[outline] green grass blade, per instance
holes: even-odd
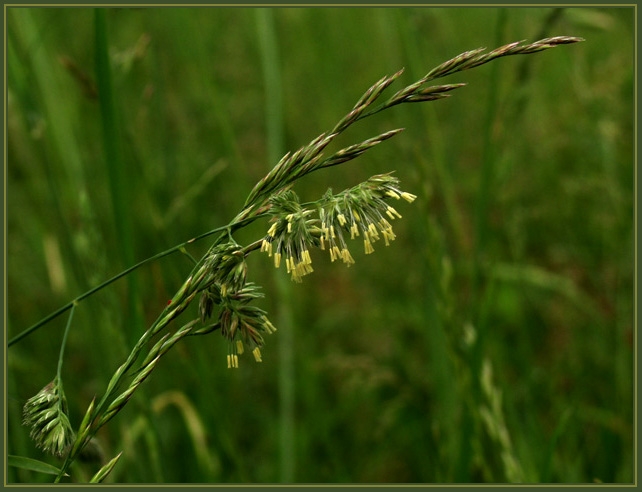
[[[7,461],[8,466],[53,475],[57,475],[60,471],[60,469],[50,464],[30,458],[21,456],[9,455],[8,454]]]
[[[102,483],[107,477],[111,472],[122,455],[122,450],[120,453],[106,464],[91,478],[90,483]]]
[[[295,430],[294,415],[295,393],[294,362],[294,328],[292,302],[292,288],[290,280],[280,273],[276,272],[277,293],[279,300],[278,324],[279,328],[279,388],[280,410],[280,438],[279,442],[280,454],[280,481],[286,483],[293,482],[295,475]],[[277,162],[284,151],[282,88],[279,59],[273,13],[272,9],[256,9],[256,15],[258,35],[265,88],[267,141],[269,162]]]
[[[121,140],[121,134],[113,90],[108,44],[108,38],[106,16],[106,9],[97,8],[95,12],[96,58],[96,75],[101,113],[104,156],[108,174],[114,218],[118,237],[119,251],[122,263],[125,265],[134,263],[133,225],[129,206],[132,202],[131,181],[122,153]],[[128,291],[129,327],[127,331],[130,345],[134,343],[139,333],[143,329],[141,308],[139,300],[139,286],[136,276],[129,276],[128,281]]]

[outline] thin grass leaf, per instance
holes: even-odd
[[[121,259],[124,265],[132,264],[134,260],[134,248],[132,215],[130,211],[130,206],[132,199],[131,186],[131,177],[128,172],[128,168],[123,157],[121,138],[121,131],[113,89],[110,60],[108,49],[108,35],[105,9],[95,9],[96,63],[96,74],[100,107],[104,155],[104,164],[107,169],[113,212],[114,221],[118,235],[117,243]],[[127,293],[128,297],[128,318],[131,323],[127,334],[130,344],[134,343],[137,335],[141,329],[143,321],[138,280],[137,276],[129,276]]]
[[[122,450],[119,454],[102,467],[91,479],[89,483],[102,483],[107,477],[113,469],[123,453]]]
[[[30,458],[21,456],[9,455],[7,457],[7,465],[12,467],[53,475],[57,475],[60,473],[60,469],[54,465]],[[66,473],[65,476],[69,476]]]

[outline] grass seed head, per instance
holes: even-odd
[[[65,455],[75,438],[67,413],[66,399],[60,381],[56,378],[25,403],[23,410],[23,423],[31,427],[30,437],[35,441],[37,447],[48,453],[61,457]]]

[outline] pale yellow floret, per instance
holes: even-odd
[[[355,263],[355,262],[348,249],[344,248],[342,251],[342,256],[344,263],[345,263],[349,266]]]
[[[332,239],[335,239],[336,237],[334,229],[334,228],[331,224],[330,229]]]
[[[262,243],[261,250],[261,252],[268,252],[268,254],[271,258],[272,254],[272,243],[264,239]]]
[[[364,244],[365,254],[370,254],[374,252],[374,248],[373,248],[371,243],[369,239],[365,239],[367,240],[364,240]]]
[[[286,257],[286,263],[287,273],[290,273],[294,268],[293,262],[291,257]]]
[[[386,193],[387,195],[398,200],[400,197],[397,193],[391,190],[386,191]]]
[[[294,260],[292,257],[290,264],[291,269],[290,271],[292,274],[292,279],[296,281],[297,282],[301,282],[301,264],[295,264]]]
[[[387,235],[389,240],[394,240],[396,237],[393,231],[392,226],[389,222],[382,218],[380,222],[380,228],[384,235]]]
[[[309,265],[313,262],[312,261],[309,251],[307,249],[303,251],[303,258],[305,262]]]
[[[342,257],[341,251],[339,249],[336,245],[332,247],[333,257],[332,261],[341,257]]]
[[[300,277],[301,277],[313,272],[313,269],[309,263],[305,261],[302,261],[297,265],[296,270],[296,275]]]
[[[264,325],[267,332],[271,334],[277,331],[276,327],[273,325],[265,315],[263,315]]]
[[[288,223],[287,229],[288,233],[291,233],[292,231],[292,224],[289,220]]]
[[[341,226],[345,225],[347,221],[346,220],[344,215],[342,214],[338,214],[337,217]]]
[[[392,219],[396,218],[395,217],[395,216],[398,218],[402,218],[402,217],[393,207],[389,206],[388,205],[386,213]]]
[[[351,228],[351,239],[354,239],[355,236],[359,236],[359,231],[356,223],[354,223]]]
[[[415,195],[410,193],[404,192],[401,195],[402,199],[403,198],[410,203],[411,203],[418,197]]]
[[[395,235],[393,234],[391,229],[384,229],[382,232],[384,237],[385,245],[387,246],[389,245],[389,241],[393,241],[395,239]]]
[[[369,234],[374,240],[377,240],[378,238],[378,232],[374,224],[370,223],[368,226]]]
[[[227,286],[226,284],[222,284],[221,287],[221,295],[225,297],[227,294]]]
[[[325,250],[325,246],[324,239],[323,235],[321,235],[320,240],[320,246],[321,250]]]
[[[281,253],[276,253],[274,256],[275,269],[280,267],[281,257],[282,256]]]
[[[252,352],[255,358],[256,362],[262,362],[260,350],[257,346]]]
[[[232,357],[232,363],[234,368],[238,368],[239,367],[238,362],[238,355],[234,354]]]
[[[272,237],[276,236],[275,235],[277,225],[276,221],[270,228],[268,231],[268,235]]]
[[[231,364],[231,356],[229,353],[227,356],[227,365],[228,369],[232,367]]]
[[[244,352],[244,348],[243,344],[241,340],[237,340],[236,342],[237,350],[238,354],[243,354]]]
[[[353,211],[353,215],[356,222],[359,222],[360,221],[360,217],[359,214],[355,211]]]

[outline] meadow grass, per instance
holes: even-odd
[[[269,293],[260,306],[277,317],[279,332],[267,340],[261,365],[245,360],[235,372],[225,368],[226,344],[217,333],[184,339],[161,361],[129,404],[97,436],[96,460],[73,465],[72,476],[86,482],[100,466],[124,450],[108,482],[174,482],[626,482],[632,480],[633,234],[632,9],[389,9],[238,9],[105,9],[103,38],[96,38],[93,9],[8,9],[8,338],[129,265],[228,222],[241,209],[250,190],[287,150],[295,150],[335,123],[373,81],[406,67],[391,94],[447,59],[469,49],[561,34],[585,37],[588,42],[527,57],[512,57],[448,77],[443,83],[467,82],[449,100],[399,106],[355,125],[337,139],[336,149],[401,126],[407,130],[354,162],[302,178],[296,188],[303,201],[315,199],[330,186],[338,191],[393,168],[405,189],[420,197],[396,224],[397,241],[369,256],[353,251],[356,262],[349,270],[316,254],[314,274],[295,285],[262,254],[248,256],[250,276]],[[79,304],[70,329],[62,374],[74,429],[140,335],[165,307],[194,265],[186,255],[171,255],[149,264]],[[22,422],[21,407],[54,377],[66,319],[62,316],[8,349],[8,453],[62,464],[35,449]],[[52,477],[10,467],[8,482],[49,482]],[[234,234],[242,245],[266,234],[265,220]],[[210,245],[207,238],[186,248],[199,259]],[[112,86],[109,101],[95,97],[107,84]]]

